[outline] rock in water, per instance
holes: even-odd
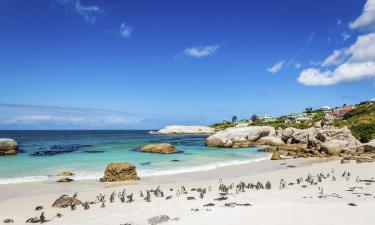
[[[188,126],[174,125],[172,126],[168,126],[156,132],[148,132],[151,134],[211,134],[215,132],[215,129],[210,127],[202,126]]]
[[[139,149],[141,150],[138,151],[152,153],[167,154],[176,153],[176,149],[173,145],[166,143],[162,143],[160,144],[150,144],[145,146]]]
[[[129,163],[125,162],[123,163],[110,163],[106,168],[104,175],[100,180],[102,182],[115,182],[122,181],[137,180],[141,179],[137,176],[136,168],[135,166]]]
[[[12,155],[17,154],[18,149],[18,145],[16,141],[12,139],[0,139],[0,155]]]
[[[249,126],[251,127],[229,128],[218,132],[210,136],[206,140],[206,145],[210,147],[248,147],[254,142],[258,140],[263,137],[270,136],[275,136],[276,132],[273,127],[265,126]]]
[[[325,152],[326,153],[330,155],[334,155],[336,156],[340,154],[344,149],[344,148],[347,144],[347,142],[342,140],[331,140],[326,142],[325,142],[321,144],[320,150]]]
[[[166,222],[170,220],[169,216],[165,215],[162,215],[158,216],[152,217],[148,219],[148,223],[152,225],[155,225]]]
[[[372,140],[368,142],[369,143],[364,144],[364,150],[367,152],[375,152],[375,139]]]
[[[69,207],[73,205],[80,205],[81,203],[81,201],[75,198],[66,196],[67,195],[62,195],[61,197],[56,200],[55,201],[52,205],[52,207],[59,208],[65,208]]]

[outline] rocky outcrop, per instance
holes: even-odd
[[[249,126],[251,127],[229,128],[218,132],[210,136],[206,140],[206,145],[210,147],[248,147],[252,144],[260,139],[260,138],[268,136],[275,136],[276,134],[274,127],[264,126]]]
[[[340,128],[336,128],[332,127],[331,128],[318,130],[318,131],[316,135],[316,139],[320,141],[321,142],[327,142],[331,140],[338,140],[345,141],[345,150],[354,152],[358,150],[358,148],[362,146],[361,142],[354,137],[351,132],[347,127]]]
[[[369,142],[365,144],[364,145],[364,150],[367,152],[375,152],[375,139],[374,139]]]
[[[73,197],[65,196],[67,195],[63,195],[57,199],[52,205],[52,207],[57,208],[64,208],[69,207],[73,205],[80,205],[82,202],[79,200]]]
[[[176,149],[173,145],[166,143],[163,143],[159,144],[150,144],[143,147],[138,150],[141,152],[155,153],[164,154],[169,154],[176,153]]]
[[[104,175],[100,180],[102,182],[113,182],[124,181],[135,180],[139,180],[139,177],[137,176],[136,167],[133,165],[129,163],[125,162],[121,163],[110,163],[106,168]]]
[[[334,156],[341,155],[339,154],[345,150],[343,149],[347,146],[347,142],[342,140],[338,140],[334,139],[335,140],[330,140],[321,144],[320,150],[323,151],[329,155]]]
[[[213,134],[215,131],[215,129],[210,127],[204,126],[187,126],[175,125],[171,125],[173,126],[168,126],[160,130],[155,132],[154,131],[148,132],[151,134]]]
[[[18,145],[16,141],[12,139],[0,139],[0,155],[12,155],[17,154],[18,149]]]
[[[286,143],[289,144],[293,144],[304,143],[306,144],[310,142],[308,141],[315,141],[317,132],[317,128],[300,129],[289,127],[280,132],[279,131],[279,135],[282,140]]]
[[[282,146],[286,145],[284,141],[279,137],[273,136],[265,136],[267,137],[263,137],[256,141],[257,144],[262,145],[278,146]]]

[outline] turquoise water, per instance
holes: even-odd
[[[130,162],[137,167],[138,174],[142,177],[214,169],[221,166],[244,163],[269,158],[269,153],[257,152],[257,147],[242,149],[209,148],[204,146],[206,135],[150,135],[145,131],[0,131],[0,138],[14,138],[19,144],[19,154],[12,156],[0,157],[0,185],[15,183],[39,181],[56,179],[55,175],[64,171],[71,171],[75,173],[75,180],[98,179],[102,174],[107,164],[111,162]],[[137,152],[138,148],[150,143],[165,143],[172,143],[177,149],[178,153],[169,155]]]

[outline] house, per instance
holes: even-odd
[[[329,106],[325,106],[321,107],[321,109],[323,112],[328,113],[332,112],[332,108]]]
[[[285,123],[289,122],[298,123],[309,121],[311,121],[313,118],[313,116],[306,113],[293,113],[289,115],[287,120],[285,120]]]
[[[267,114],[263,116],[259,119],[265,120],[263,119],[270,119],[274,117],[271,115],[267,115]]]
[[[336,117],[337,118],[343,118],[347,112],[348,112],[354,109],[356,107],[354,106],[343,106],[345,107],[338,108],[334,110],[334,111],[330,114]]]

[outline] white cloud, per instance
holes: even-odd
[[[120,26],[120,30],[119,32],[122,37],[126,38],[130,37],[131,34],[133,30],[133,27],[130,26],[125,23],[122,23]]]
[[[318,69],[314,69],[310,68],[302,71],[302,72],[298,78],[298,82],[302,83],[302,84],[310,86],[323,85],[331,85],[343,82],[358,81],[367,78],[375,77],[375,62],[365,62],[363,63],[345,63],[339,66],[333,71],[328,70],[323,72]]]
[[[374,29],[375,27],[375,0],[367,0],[362,13],[356,20],[348,24],[351,29],[366,28]]]
[[[285,61],[279,61],[281,62],[277,62],[276,64],[269,68],[267,68],[267,71],[270,73],[275,74],[280,70],[281,70],[284,65]]]
[[[77,127],[86,128],[100,128],[104,127],[108,128],[115,127],[122,127],[140,122],[140,117],[127,113],[96,109],[74,108],[53,107],[41,106],[8,105],[0,104],[0,128],[6,126],[15,126],[42,127],[46,129],[60,127],[67,128],[65,127],[73,128]]]
[[[326,58],[322,64],[322,66],[326,67],[331,66],[338,65],[345,61],[345,59],[347,56],[346,51],[348,50],[346,49],[342,49],[338,50],[334,50],[334,51],[331,55]]]
[[[337,66],[331,70],[321,71],[320,69],[310,68],[303,70],[298,78],[298,82],[299,82],[305,85],[331,85],[342,82],[358,81],[364,79],[371,78],[375,78],[375,33],[370,33],[370,34],[359,36],[354,44],[348,48],[346,48],[334,51],[330,56],[326,58],[322,65],[323,66]]]
[[[297,69],[301,68],[302,65],[299,63],[295,63],[294,66],[295,69]]]
[[[348,33],[344,32],[339,35],[342,37],[343,41],[345,41],[351,37]]]
[[[215,52],[219,49],[220,45],[213,45],[209,46],[201,46],[188,48],[184,50],[184,54],[190,56],[194,57],[199,58],[215,54]]]
[[[64,6],[68,9],[84,19],[87,22],[93,24],[95,23],[98,17],[104,14],[104,10],[99,7],[95,5],[85,5],[80,1],[82,0],[53,0],[55,4],[56,3]]]

